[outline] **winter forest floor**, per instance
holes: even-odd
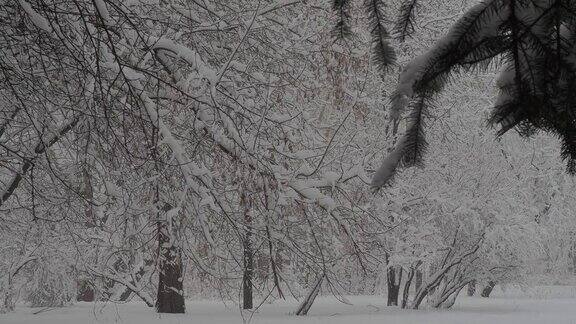
[[[296,302],[277,302],[263,305],[250,320],[250,312],[241,315],[237,305],[225,305],[219,301],[188,301],[187,306],[187,314],[177,315],[157,314],[142,303],[134,302],[126,304],[109,304],[78,303],[69,307],[57,309],[50,309],[33,314],[43,309],[20,306],[14,313],[0,315],[0,324],[31,324],[124,323],[145,324],[152,323],[221,324],[250,322],[256,324],[324,324],[404,324],[421,323],[425,324],[478,323],[484,324],[503,323],[510,324],[523,323],[548,323],[552,324],[569,323],[576,324],[576,287],[561,287],[542,287],[525,291],[514,289],[503,290],[496,288],[491,298],[469,297],[459,297],[454,308],[447,310],[402,310],[395,307],[385,307],[383,297],[375,296],[355,296],[347,298],[352,305],[342,304],[333,298],[325,297],[319,298],[307,317],[297,317],[290,314],[296,306]]]

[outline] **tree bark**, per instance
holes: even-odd
[[[416,296],[415,296],[411,306],[412,309],[418,309],[425,297],[428,295],[429,291],[427,288],[423,288],[425,289],[421,291],[417,291],[417,292]]]
[[[416,292],[419,291],[422,285],[423,279],[423,274],[421,270],[416,270],[415,277],[415,290]]]
[[[387,271],[388,276],[387,277],[388,292],[387,297],[387,306],[398,306],[398,300],[401,283],[402,273],[402,268],[396,266],[394,267],[389,267]]]
[[[406,308],[408,302],[410,286],[415,274],[415,271],[412,267],[408,273],[408,274],[406,282],[405,281],[402,297],[401,304],[401,308]]]
[[[247,229],[244,240],[244,262],[243,285],[243,309],[253,309],[253,295],[252,282],[254,270],[253,260],[253,256],[251,244],[251,234],[249,229]]]
[[[483,289],[481,293],[481,297],[488,298],[493,290],[496,284],[494,281],[489,281],[488,283]]]
[[[324,277],[324,273],[316,279],[315,283],[312,287],[312,288],[299,306],[295,314],[299,316],[307,315],[315,299],[319,293]]]
[[[79,280],[77,284],[78,289],[76,299],[78,301],[89,302],[93,302],[95,298],[95,295],[94,290],[91,284],[86,280]]]
[[[26,174],[30,171],[34,164],[34,161],[39,157],[43,156],[47,149],[56,143],[78,124],[79,117],[76,117],[69,123],[59,130],[58,133],[44,140],[40,139],[39,140],[34,149],[34,155],[24,159],[21,169],[15,174],[7,187],[0,197],[0,206],[2,206],[13,194]]]
[[[470,296],[474,296],[474,295],[476,291],[476,281],[474,280],[469,283],[467,287],[467,295]]]
[[[158,232],[159,254],[160,258],[159,263],[159,280],[156,304],[156,309],[158,313],[185,313],[185,305],[183,293],[182,267],[181,252],[169,239],[167,225],[163,222],[158,222]]]
[[[14,299],[15,293],[13,285],[10,278],[8,282],[8,283],[7,287],[4,287],[5,291],[4,290],[3,302],[1,306],[0,307],[0,314],[6,312],[10,312],[14,311],[15,307],[15,301]]]
[[[455,291],[444,301],[439,305],[439,307],[444,308],[450,308],[454,305],[457,298],[460,292],[463,288],[465,286],[462,286]]]
[[[244,263],[243,276],[243,309],[253,309],[253,283],[254,267],[252,243],[252,219],[250,213],[250,207],[245,193],[243,193],[241,197],[241,203],[244,207],[244,216],[245,234],[243,238],[243,259]]]

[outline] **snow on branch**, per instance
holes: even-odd
[[[53,133],[47,138],[40,138],[34,149],[34,155],[24,159],[22,166],[19,172],[15,174],[9,184],[0,197],[0,207],[11,197],[23,178],[33,166],[35,160],[45,153],[47,149],[56,143],[77,125],[80,119],[79,117],[76,117],[71,121],[65,124],[57,132]]]
[[[197,195],[199,199],[191,199],[195,211],[199,219],[203,233],[209,243],[215,244],[211,236],[205,215],[201,210],[201,203],[205,201],[210,201],[211,197],[208,191],[208,186],[202,176],[205,175],[205,170],[188,158],[183,147],[179,141],[173,136],[172,132],[166,125],[162,119],[158,114],[156,110],[156,104],[150,98],[138,78],[136,79],[127,79],[128,85],[137,91],[145,109],[153,124],[157,126],[159,131],[162,136],[162,141],[168,145],[172,151],[172,153],[182,171],[187,187],[184,191],[184,197],[188,187]],[[138,72],[133,70],[127,74],[134,75],[138,75]]]
[[[96,7],[96,9],[98,13],[103,20],[105,25],[106,24],[110,24],[111,23],[111,19],[110,14],[108,10],[104,1],[102,0],[94,0],[94,3]]]
[[[111,280],[124,286],[132,291],[148,305],[146,306],[153,307],[154,305],[154,299],[149,295],[141,288],[136,286],[132,283],[130,279],[123,278],[106,271],[99,271],[95,269],[88,267],[88,271],[97,275],[104,278]]]
[[[267,177],[272,177],[280,183],[285,183],[292,189],[303,197],[314,203],[329,212],[333,211],[337,207],[337,203],[330,197],[322,193],[318,188],[323,187],[330,187],[330,184],[324,183],[313,185],[309,180],[297,179],[292,179],[292,173],[287,169],[277,164],[270,164],[264,159],[255,158],[259,155],[249,147],[239,144],[243,141],[239,136],[238,132],[230,127],[231,123],[224,121],[220,124],[224,126],[224,130],[216,123],[209,119],[207,115],[199,113],[195,115],[201,123],[202,127],[208,135],[224,152],[245,165]],[[174,53],[183,58],[194,67],[197,62],[203,62],[199,57],[198,53],[187,47],[170,40],[164,39],[159,39],[154,43],[153,48],[158,49],[167,50]],[[211,78],[217,75],[213,69],[204,69]],[[169,69],[176,82],[177,87],[179,83],[179,76],[173,72],[173,69]],[[340,179],[348,179],[356,176],[359,174],[345,174]],[[159,57],[165,66],[170,64]],[[243,140],[246,142],[253,142],[251,138]]]
[[[129,92],[136,94],[142,103],[145,110],[153,124],[157,127],[159,132],[162,136],[162,140],[169,147],[181,170],[186,183],[186,187],[182,196],[184,198],[189,188],[198,198],[190,200],[198,217],[203,233],[206,239],[210,244],[214,244],[205,215],[202,211],[202,203],[213,200],[208,191],[209,186],[203,176],[206,175],[205,170],[187,157],[185,150],[181,143],[176,139],[169,128],[158,114],[156,103],[149,97],[145,88],[140,80],[145,80],[145,76],[140,72],[115,62],[108,61],[104,63],[112,70],[124,76]],[[178,48],[177,52],[182,53],[185,58],[190,59],[194,62],[197,57],[193,52],[185,50],[166,40],[159,42],[172,49]],[[103,51],[108,52],[104,57],[113,58],[112,54],[103,47]]]
[[[204,77],[212,84],[216,82],[218,73],[214,69],[204,62],[201,56],[197,52],[190,48],[181,44],[175,42],[165,37],[159,38],[151,38],[150,43],[150,47],[154,50],[158,51],[159,50],[169,51],[178,57],[184,60],[195,69],[197,70],[200,75]]]
[[[476,63],[489,61],[496,56],[504,51],[506,42],[499,35],[499,28],[507,11],[503,6],[504,0],[493,0],[480,3],[468,11],[450,30],[447,35],[438,41],[430,50],[413,60],[406,66],[401,74],[392,99],[390,118],[396,123],[407,106],[412,104],[412,109],[407,127],[406,132],[389,155],[384,160],[373,177],[372,185],[376,190],[389,183],[400,166],[409,167],[422,164],[422,160],[426,145],[423,130],[427,108],[436,93],[441,90],[450,77],[452,72],[462,67],[467,68]],[[413,10],[411,3],[406,10]]]
[[[32,8],[30,4],[24,0],[19,0],[20,5],[29,17],[34,25],[38,28],[43,30],[48,33],[52,33],[52,28],[50,24],[47,19],[42,16],[36,11]]]

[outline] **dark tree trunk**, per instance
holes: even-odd
[[[474,295],[476,291],[476,281],[474,280],[470,282],[467,287],[467,295],[470,296],[474,296]]]
[[[174,239],[177,233],[172,221],[168,220],[168,212],[174,208],[166,201],[161,207],[160,192],[160,183],[158,179],[155,185],[155,204],[159,207],[157,217],[158,262],[159,278],[157,290],[157,296],[155,306],[158,313],[185,313],[185,304],[183,288],[183,274],[181,254],[181,249],[176,243]],[[158,153],[158,140],[160,136],[158,125],[154,125],[154,131],[152,141],[152,154],[156,174],[160,174],[159,162],[161,159]]]
[[[417,293],[411,306],[412,309],[418,309],[425,297],[428,295],[429,291],[430,290],[423,290],[425,291],[417,292]]]
[[[159,259],[159,281],[157,294],[156,307],[158,313],[185,313],[185,305],[183,293],[182,263],[180,250],[170,242],[170,237],[167,235],[168,231],[167,225],[159,221],[158,226]]]
[[[0,313],[2,313],[2,311],[9,312],[10,312],[14,311],[16,302],[15,299],[15,294],[13,285],[9,282],[8,287],[5,287],[4,298],[3,303],[3,307],[0,307]]]
[[[120,295],[118,299],[118,301],[123,302],[128,301],[128,300],[132,294],[132,290],[128,289],[124,289],[122,293]]]
[[[251,244],[251,234],[249,228],[246,232],[246,235],[244,239],[244,262],[243,285],[243,309],[253,309],[253,295],[252,282],[254,270],[253,261],[253,256]]]
[[[94,291],[91,285],[88,281],[84,280],[80,280],[77,285],[78,287],[77,295],[76,300],[79,301],[89,302],[93,302],[95,298],[93,297],[95,296]]]
[[[416,270],[415,277],[415,291],[418,292],[421,288],[423,280],[423,274],[421,270]]]
[[[398,300],[401,283],[402,271],[402,267],[389,267],[387,274],[388,274],[387,279],[388,290],[387,299],[387,306],[398,306]]]
[[[404,286],[402,298],[401,303],[401,308],[406,308],[408,302],[410,286],[415,274],[415,271],[412,267],[408,273],[407,279]]]
[[[324,274],[321,274],[316,280],[314,284],[309,292],[305,298],[301,303],[298,308],[295,314],[299,316],[302,316],[307,315],[315,299],[319,293],[324,277]]]
[[[252,227],[251,229],[252,222],[249,205],[247,198],[244,193],[241,198],[244,209],[244,216],[245,234],[243,240],[243,259],[244,263],[243,276],[243,309],[253,309],[253,283],[254,268],[252,242]]]
[[[451,294],[439,305],[438,306],[442,308],[450,308],[454,305],[457,298],[460,292],[464,287],[464,285],[463,285],[460,287]]]
[[[487,298],[489,297],[494,288],[496,284],[494,281],[489,281],[488,283],[483,289],[481,293],[481,296]]]

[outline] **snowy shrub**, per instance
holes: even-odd
[[[30,280],[24,288],[25,292],[24,301],[28,303],[31,307],[62,307],[71,303],[75,295],[76,287],[74,283],[72,274],[59,267],[55,268],[53,263],[49,261],[43,260],[36,263],[29,272]]]

